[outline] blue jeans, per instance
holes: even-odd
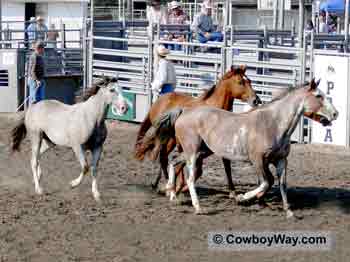
[[[29,103],[32,104],[38,102],[44,99],[45,97],[45,90],[46,84],[44,80],[40,80],[40,84],[38,88],[36,88],[37,85],[35,80],[31,79],[30,78],[28,82],[29,90],[29,96],[30,94]]]
[[[159,94],[162,95],[168,93],[175,91],[174,90],[173,86],[170,84],[164,84],[162,87],[162,88]]]
[[[164,44],[165,47],[170,50],[180,51],[182,50],[182,46],[178,44]]]
[[[220,42],[223,41],[223,35],[222,33],[218,31],[219,32],[214,32],[210,33],[210,35],[209,39],[204,36],[203,34],[199,33],[198,34],[197,38],[200,43],[205,43],[209,41],[216,41]]]

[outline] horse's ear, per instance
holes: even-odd
[[[233,65],[232,64],[230,69],[232,73],[233,72],[234,72],[235,69]]]
[[[231,71],[236,75],[244,75],[246,71],[246,67],[245,65],[241,65],[237,68],[232,67],[234,66],[231,67]]]
[[[320,82],[320,80],[316,81],[315,82],[315,78],[313,78],[310,83],[309,88],[309,89],[307,90],[312,91],[316,90]]]
[[[243,74],[247,73],[246,72],[246,67],[247,69],[246,65],[241,65],[240,68]]]
[[[316,86],[318,87],[320,83],[321,79],[318,79],[316,82]]]

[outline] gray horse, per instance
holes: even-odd
[[[92,179],[92,192],[96,201],[99,201],[100,195],[97,185],[97,167],[101,154],[103,145],[107,135],[107,131],[105,123],[105,113],[108,105],[111,104],[113,111],[121,115],[126,113],[131,104],[123,95],[121,88],[119,88],[113,79],[104,78],[89,89],[83,98],[84,102],[78,103],[74,105],[67,105],[55,100],[45,100],[32,105],[21,119],[19,123],[11,132],[12,147],[12,151],[19,151],[21,142],[28,133],[31,142],[32,152],[31,164],[35,187],[36,194],[42,194],[42,189],[39,184],[41,176],[40,158],[44,152],[56,145],[70,147],[72,148],[81,165],[82,170],[78,178],[72,180],[70,184],[73,188],[79,185],[82,181],[84,176],[89,170],[89,166],[86,157],[86,150],[92,151],[92,167],[91,171]]]
[[[286,188],[287,158],[290,151],[290,138],[296,127],[302,115],[319,122],[324,125],[328,125],[337,118],[338,112],[322,91],[317,88],[319,83],[312,80],[310,84],[301,87],[282,95],[270,103],[252,110],[247,113],[237,114],[214,108],[205,106],[187,110],[174,110],[163,116],[153,132],[154,136],[162,135],[162,129],[169,133],[170,127],[174,128],[177,141],[181,147],[188,168],[187,181],[193,205],[197,214],[202,213],[194,185],[196,174],[201,171],[203,157],[202,152],[203,144],[209,148],[211,152],[221,157],[232,160],[250,161],[255,167],[261,183],[257,188],[244,194],[240,194],[236,198],[237,202],[244,202],[256,198],[261,199],[273,185],[274,179],[268,164],[273,164],[277,170],[284,209],[289,217],[294,216],[287,201]],[[169,172],[169,181],[167,185],[171,200],[176,200],[174,164],[171,164]],[[168,142],[164,138],[163,143]]]

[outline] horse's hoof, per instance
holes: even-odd
[[[170,188],[169,189],[165,188],[165,193],[166,197],[170,197],[171,199],[171,192],[172,192]]]
[[[232,190],[229,194],[229,198],[232,199],[236,199],[237,197],[236,193],[233,191]]]
[[[71,188],[73,188],[77,187],[80,183],[75,180],[72,180],[70,183]]]
[[[43,192],[42,188],[38,187],[40,188],[36,188],[36,190],[35,188],[36,194],[41,195],[43,194]]]
[[[94,192],[93,195],[94,198],[97,203],[100,203],[101,201],[101,197],[99,192]]]
[[[287,219],[289,219],[294,218],[294,214],[291,210],[287,210],[286,215]]]
[[[178,197],[170,197],[170,202],[173,204],[177,205],[179,201],[177,198]]]
[[[162,185],[160,185],[159,187],[158,185],[157,192],[160,194],[166,194],[167,197],[168,195],[167,196],[168,193],[168,189],[167,191],[166,186]]]
[[[246,201],[243,194],[238,194],[240,195],[237,195],[235,199],[237,203],[241,203]]]
[[[150,185],[152,189],[156,191],[157,189],[158,191],[158,184],[151,183]]]
[[[201,208],[197,208],[195,211],[195,214],[198,215],[206,215],[207,213],[207,211]]]

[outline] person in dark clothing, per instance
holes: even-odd
[[[45,68],[44,60],[43,56],[44,52],[44,43],[40,41],[35,44],[35,49],[34,53],[30,57],[28,70],[29,78],[28,84],[29,88],[29,93],[30,97],[29,100],[30,104],[41,101],[45,98],[45,88],[46,84],[44,80]]]

